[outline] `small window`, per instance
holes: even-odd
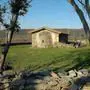
[[[42,40],[42,43],[44,43],[44,40]]]

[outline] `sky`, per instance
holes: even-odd
[[[38,28],[42,27],[57,28],[82,28],[82,25],[80,20],[78,16],[71,5],[69,4],[67,0],[32,0],[32,4],[31,2],[32,7],[30,8],[29,9],[29,10],[27,14],[28,15],[26,15],[20,19],[20,23],[22,28]]]
[[[32,0],[32,4],[31,2],[32,7],[30,7],[27,14],[19,19],[21,28],[25,29],[34,28],[46,27],[53,28],[76,28],[74,29],[78,28],[82,28],[82,24],[78,16],[73,7],[69,4],[68,0]],[[1,2],[3,2],[3,0],[0,1]],[[6,1],[8,0],[4,0]]]

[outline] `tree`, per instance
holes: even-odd
[[[90,44],[90,30],[89,23],[86,18],[85,15],[86,14],[87,14],[89,21],[90,19],[90,1],[88,0],[69,0],[69,2],[73,7],[78,15],[82,23],[86,36],[89,41]],[[84,8],[79,7],[82,6]]]
[[[13,37],[14,32],[19,30],[20,28],[19,24],[18,23],[19,17],[21,16],[23,16],[28,12],[28,8],[32,5],[30,5],[32,0],[8,0],[8,8],[9,6],[8,11],[6,7],[7,6],[5,6],[1,4],[0,7],[0,26],[1,24],[4,28],[4,29],[8,30],[8,40],[2,51],[2,54],[0,60],[0,73],[4,72],[3,71],[4,66],[6,58],[8,52],[10,47],[11,41]],[[8,14],[10,18],[8,21]],[[6,17],[7,20],[5,20]]]

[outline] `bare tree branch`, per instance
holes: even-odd
[[[78,0],[80,4],[84,7],[85,7],[85,5],[82,0]]]
[[[87,20],[86,20],[83,12],[76,3],[75,0],[69,0],[70,4],[72,5],[79,17],[82,23],[84,30],[86,34],[87,38],[89,41],[90,43],[90,31],[89,26]]]

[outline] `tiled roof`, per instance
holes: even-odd
[[[56,33],[61,34],[59,33],[69,34],[65,32],[61,32],[60,30],[51,29],[53,28],[41,27],[43,28],[36,29],[29,32],[30,33],[36,33],[41,31],[46,30]]]

